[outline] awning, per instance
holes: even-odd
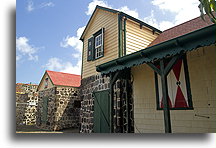
[[[191,51],[200,47],[208,46],[216,43],[216,25],[214,24],[209,26],[195,31],[175,38],[158,44],[150,47],[148,47],[137,52],[119,58],[108,62],[97,66],[96,69],[97,72],[101,72],[101,74],[107,74],[113,72],[114,72],[135,66],[150,62],[153,62],[161,59],[167,57],[172,56],[189,51]]]

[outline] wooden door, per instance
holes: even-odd
[[[109,133],[110,131],[110,102],[109,91],[107,90],[103,90],[105,91],[94,92],[94,123],[94,127],[93,129],[95,133]]]

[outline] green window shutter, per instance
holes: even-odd
[[[104,28],[101,29],[102,39],[102,58],[104,55]]]
[[[88,39],[88,44],[87,57],[87,61],[91,61],[94,60],[94,37],[90,37],[92,38]]]

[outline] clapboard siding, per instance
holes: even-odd
[[[126,54],[129,54],[138,51],[147,47],[158,35],[159,34],[153,34],[152,30],[149,29],[145,27],[142,27],[140,30],[140,24],[137,23],[133,21],[129,20],[127,20],[126,23]]]
[[[91,24],[89,24],[88,29],[84,37],[84,44],[83,57],[82,74],[82,78],[84,78],[97,74],[96,70],[96,66],[101,64],[112,60],[116,58],[118,58],[118,15],[113,13],[98,9],[91,21]],[[98,59],[94,61],[87,61],[87,51],[88,39],[96,32],[102,28],[106,29],[105,30],[104,35],[104,57]]]

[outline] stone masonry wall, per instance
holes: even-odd
[[[113,123],[114,133],[133,133],[134,131],[134,123],[133,103],[132,88],[132,84],[130,80],[122,79],[118,79],[115,83],[113,89],[114,94],[113,95],[113,105],[114,103],[113,110],[113,115],[114,115],[113,119]]]
[[[27,106],[28,94],[16,94],[16,126],[26,125],[25,124],[25,111]]]
[[[78,97],[79,91],[78,93],[78,88],[66,87],[57,87],[56,90],[56,110],[57,108],[55,115],[55,126],[54,130],[60,130],[60,129],[72,127],[77,128],[80,126],[79,120],[80,114],[80,100]]]
[[[80,104],[80,100],[78,97],[79,91],[78,93],[78,88],[68,87],[54,87],[52,88],[40,91],[39,92],[38,114],[37,117],[37,126],[42,129],[49,130],[60,130],[66,128],[71,128],[69,127],[78,128],[79,126],[79,120]],[[48,107],[47,114],[47,119],[46,123],[42,123],[43,107],[43,100],[45,97],[49,97],[48,102],[47,109]]]
[[[109,89],[110,87],[110,78],[106,76],[97,75],[93,75],[93,76],[88,77],[81,80],[80,94],[81,102],[81,108],[80,113],[81,121],[81,128],[80,132],[83,133],[92,133],[93,131],[93,126],[94,100],[92,93],[93,92]]]
[[[54,87],[49,89],[43,90],[38,92],[38,106],[37,111],[38,109],[37,116],[36,124],[38,128],[46,130],[52,130],[54,129],[54,125],[55,115],[54,117],[56,110],[55,100],[56,98],[55,94],[56,88]],[[43,108],[43,102],[45,97],[48,97],[48,104],[47,119],[46,123],[44,123],[42,122]]]
[[[37,108],[38,98],[36,90],[37,90],[37,85],[35,84],[29,84],[17,83],[16,86],[16,105],[17,111],[16,115],[18,116],[16,117],[21,119],[19,120],[18,118],[18,124],[27,125],[35,125],[36,123],[36,116]],[[22,124],[21,122],[22,119]]]

